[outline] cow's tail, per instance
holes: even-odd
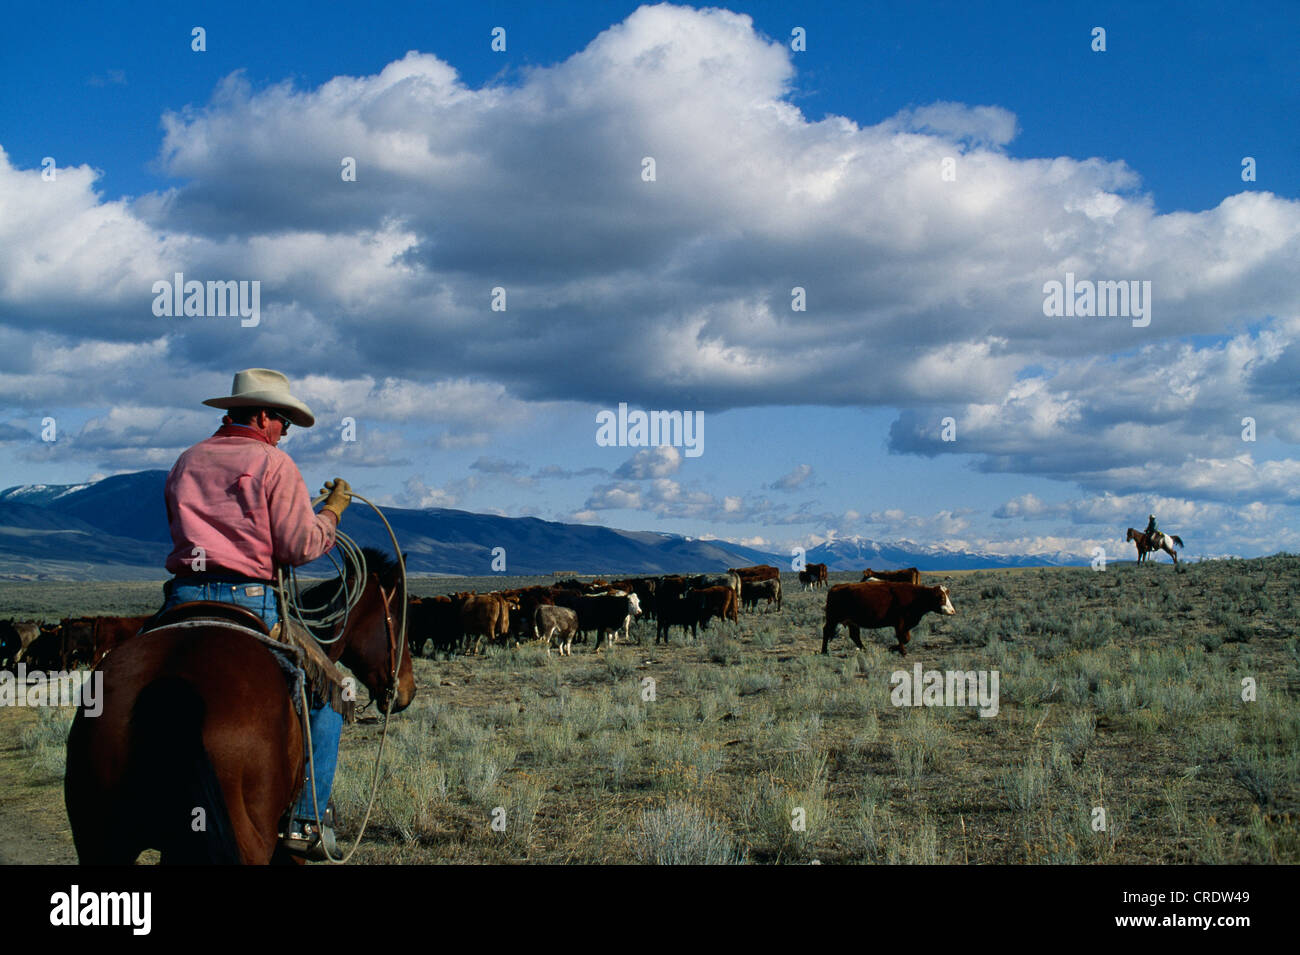
[[[152,835],[164,864],[238,864],[242,862],[222,789],[202,740],[202,728],[207,705],[193,684],[179,678],[164,678],[151,683],[138,696],[131,716],[132,798],[138,817]]]

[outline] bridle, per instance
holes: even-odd
[[[374,805],[390,721],[391,707],[397,688],[399,666],[405,643],[407,622],[407,606],[403,599],[400,625],[395,629],[389,596],[376,574],[376,584],[383,602],[389,670],[389,678],[382,694],[384,721],[371,778],[370,796],[355,842],[342,858],[335,858],[326,851],[326,857],[331,863],[342,864],[350,860],[360,846]],[[336,544],[346,563],[354,572],[351,579],[338,564],[340,587],[344,594],[343,610],[325,616],[332,623],[342,622],[331,639],[317,642],[326,643],[337,642],[346,631],[348,614],[359,601],[370,576],[362,552],[351,538],[336,529]],[[365,503],[371,507],[389,532],[397,562],[401,582],[399,588],[403,595],[407,594],[405,561],[390,523],[375,504],[353,491],[349,496]],[[310,740],[310,723],[305,714],[303,722],[308,754],[308,783],[311,787],[317,827],[321,826],[321,807],[316,803],[314,757]],[[283,609],[287,612],[294,613],[306,627],[301,608],[288,602],[282,573],[276,571]],[[324,500],[326,495],[322,494],[311,502],[314,507]],[[299,592],[294,577],[294,597]]]
[[[385,619],[386,640],[388,657],[388,679],[382,695],[382,710],[386,718],[390,714],[393,699],[396,695],[400,662],[400,649],[398,645],[398,635],[395,630],[389,596],[382,583],[377,581],[377,585],[383,604]]]

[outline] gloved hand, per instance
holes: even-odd
[[[319,493],[324,493],[328,494],[323,510],[333,511],[340,522],[342,513],[349,506],[351,489],[348,482],[341,478],[337,478],[332,481],[327,481]]]

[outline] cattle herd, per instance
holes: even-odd
[[[135,635],[151,615],[134,617],[81,617],[65,618],[57,624],[42,624],[36,621],[0,620],[0,668],[11,669],[18,662],[24,662],[29,670],[51,671],[70,670],[81,664],[93,667],[109,652],[123,641]]]
[[[544,642],[549,653],[553,642],[563,655],[572,655],[572,643],[595,633],[595,648],[629,638],[631,625],[639,617],[656,620],[656,641],[666,642],[674,625],[695,636],[714,619],[738,621],[741,608],[756,609],[761,601],[779,611],[782,604],[780,574],[777,567],[762,566],[729,570],[725,575],[638,577],[612,581],[566,579],[549,586],[538,586],[480,594],[470,592],[408,600],[408,634],[417,653],[432,641],[434,652],[477,652],[484,640],[502,643],[530,639]]]
[[[408,600],[407,629],[413,652],[421,653],[431,644],[434,652],[477,654],[485,641],[501,644],[533,640],[558,647],[561,655],[572,655],[572,644],[595,633],[595,649],[630,638],[631,625],[638,617],[656,621],[656,642],[667,642],[674,626],[696,638],[714,619],[738,622],[741,610],[783,609],[779,568],[762,565],[733,569],[722,575],[638,577],[612,581],[565,579],[552,584],[482,594],[470,592]],[[859,629],[894,628],[898,642],[894,649],[904,654],[911,630],[925,613],[955,614],[945,587],[921,587],[919,570],[877,571],[866,569],[861,582],[828,587],[822,653],[842,623],[859,647]],[[21,660],[29,670],[69,670],[82,663],[93,667],[117,645],[135,635],[150,617],[74,617],[49,626],[32,621],[0,621],[0,668],[11,668]],[[827,587],[827,566],[809,563],[798,576],[805,589]]]

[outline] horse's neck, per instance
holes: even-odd
[[[346,655],[352,662],[344,661],[345,665],[355,669],[353,665],[359,663],[365,654],[362,646],[355,642],[359,640],[363,642],[367,637],[356,626],[363,618],[376,614],[381,622],[385,617],[384,597],[380,587],[373,578],[369,578],[360,596],[348,616],[347,626],[341,631],[341,635],[331,647],[331,659],[337,662]]]

